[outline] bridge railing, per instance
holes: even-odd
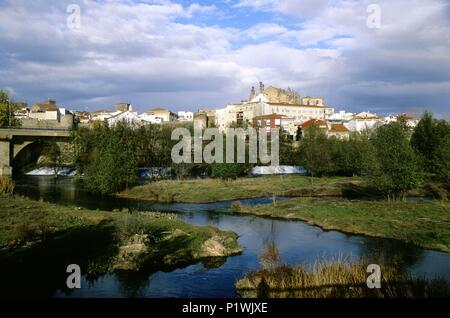
[[[55,128],[33,127],[27,127],[13,126],[7,127],[9,126],[3,126],[5,127],[0,127],[0,130],[30,130],[49,131],[72,131],[75,129],[63,128]]]

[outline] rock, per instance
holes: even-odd
[[[129,240],[127,245],[120,246],[118,254],[114,265],[114,269],[135,270],[139,270],[139,264],[140,256],[148,252],[150,241],[148,235],[144,234],[134,234]]]
[[[209,239],[204,242],[200,250],[196,256],[200,258],[205,257],[220,257],[229,256],[238,253],[242,251],[242,247],[231,248],[227,248],[224,244],[229,244],[233,242],[233,238],[221,236],[216,235]]]
[[[180,229],[174,229],[176,230],[164,232],[163,234],[165,235],[163,238],[163,240],[170,240],[170,239],[182,236],[190,236],[190,234]]]

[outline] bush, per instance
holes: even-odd
[[[236,213],[241,211],[242,210],[242,206],[240,202],[234,202],[231,206],[231,211]]]
[[[263,251],[260,256],[260,260],[262,265],[264,269],[271,270],[275,269],[276,268],[280,265],[280,254],[278,249],[274,242],[269,242]]]
[[[246,165],[244,164],[232,163],[217,163],[212,165],[212,169],[211,173],[213,178],[230,179],[236,179],[236,178],[245,174],[246,169]]]
[[[7,195],[13,195],[15,191],[15,182],[8,177],[4,176],[3,176],[1,177],[0,178],[0,194]]]
[[[434,183],[430,183],[432,184],[428,184],[426,188],[427,192],[434,198],[439,200],[444,201],[448,200],[448,194],[446,190],[442,187]]]
[[[24,223],[18,224],[15,228],[16,236],[16,240],[21,243],[33,240],[39,238],[44,240],[54,231],[54,227],[50,224],[42,220],[40,220],[32,224],[30,223]]]
[[[164,191],[158,195],[158,202],[163,203],[173,203],[175,199],[175,196],[176,194],[169,191]]]
[[[17,225],[15,229],[16,235],[17,240],[20,242],[24,242],[28,241],[32,239],[36,236],[38,235],[38,230],[35,226],[28,223],[22,223],[18,225]]]
[[[127,241],[131,237],[136,234],[150,234],[150,228],[148,224],[145,219],[147,217],[136,213],[132,214],[128,213],[117,219],[115,223],[116,229],[116,233],[117,239],[121,242]]]

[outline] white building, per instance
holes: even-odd
[[[63,117],[67,115],[73,115],[73,112],[65,108],[59,108],[60,114]]]
[[[359,132],[373,128],[376,124],[380,124],[384,122],[375,114],[373,114],[369,112],[362,112],[360,113],[355,115],[352,119],[345,123],[344,124],[349,130],[355,132]]]
[[[328,117],[327,120],[330,122],[347,122],[351,120],[354,116],[356,114],[344,111],[340,111],[338,112],[333,114]]]
[[[222,130],[226,129],[233,122],[240,124],[245,122],[252,123],[253,118],[275,114],[291,118],[294,125],[298,125],[310,119],[326,119],[334,113],[334,109],[324,106],[323,98],[306,97],[301,100],[297,93],[289,89],[285,90],[272,87],[265,89],[261,82],[260,92],[257,96],[254,92],[254,88],[252,88],[251,99],[237,104],[231,104],[222,109],[217,110],[216,115],[216,124]],[[305,102],[310,105],[304,105]]]
[[[150,123],[155,123],[172,122],[176,121],[178,119],[178,115],[165,108],[157,107],[159,108],[154,108],[140,115],[141,119],[142,119]]]
[[[156,116],[158,115],[153,115],[146,113],[142,113],[144,114],[140,114],[139,117],[140,119],[148,123],[155,124],[160,124],[163,122],[163,118]]]
[[[34,104],[31,109],[30,113],[29,114],[29,118],[33,119],[42,120],[55,120],[59,121],[61,115],[58,107],[55,101],[49,99],[47,103]]]
[[[137,114],[137,113],[130,111],[122,111],[124,112],[119,112],[116,114],[106,119],[109,126],[112,126],[118,123],[124,121],[131,124],[135,124],[137,125],[142,124],[142,120],[141,119]]]
[[[194,117],[194,113],[193,112],[185,111],[179,111],[178,114],[178,121],[193,121]]]
[[[416,118],[416,117],[405,114],[400,114],[402,115],[390,115],[383,118],[383,123],[388,124],[392,122],[396,122],[400,120],[404,120],[408,128],[415,128],[420,120]]]

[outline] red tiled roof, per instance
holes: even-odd
[[[335,132],[349,132],[349,130],[342,124],[332,124],[330,128],[330,131]]]
[[[280,115],[280,114],[273,113],[273,114],[258,116],[256,116],[252,119],[257,120],[263,119],[261,120],[268,119],[290,119],[290,118],[284,115]]]
[[[301,124],[300,126],[302,129],[306,129],[314,125],[320,127],[318,128],[322,128],[324,125],[326,128],[327,124],[325,121],[326,120],[316,119],[311,119]]]

